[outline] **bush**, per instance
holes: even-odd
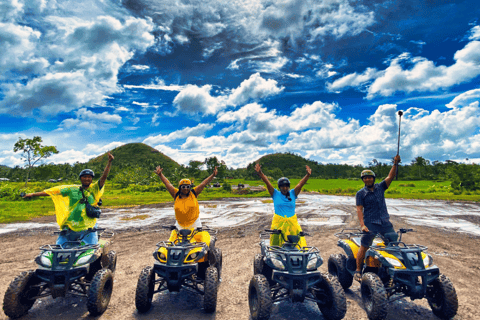
[[[139,192],[160,192],[167,191],[165,185],[161,184],[152,184],[150,185],[130,185],[126,188],[125,188],[124,192],[130,193]]]
[[[232,189],[231,185],[227,182],[225,181],[223,184],[222,188],[224,191],[231,192],[232,190]]]

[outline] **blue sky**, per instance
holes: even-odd
[[[480,27],[478,23],[480,8],[476,1],[400,1],[292,0],[276,1],[246,0],[242,1],[152,0],[103,1],[5,0],[0,3],[0,165],[21,165],[20,155],[13,152],[13,144],[19,139],[41,135],[45,145],[55,145],[60,152],[47,160],[54,163],[81,162],[126,143],[143,142],[159,150],[180,163],[216,156],[230,167],[243,167],[267,153],[293,152],[322,163],[366,164],[373,159],[386,163],[396,154],[399,110],[403,110],[400,154],[406,163],[418,156],[441,161],[480,162]]]

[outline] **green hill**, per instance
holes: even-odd
[[[127,167],[135,167],[137,166],[145,168],[149,170],[153,170],[158,166],[160,166],[166,170],[170,171],[180,166],[177,162],[155,149],[143,143],[130,143],[116,148],[110,151],[115,158],[112,170],[118,171],[119,169]],[[104,167],[108,160],[108,155],[106,153],[98,157],[92,159],[87,162],[86,167]]]
[[[254,172],[254,167],[257,162],[261,164],[263,172],[268,176],[277,179],[283,176],[290,178],[300,178],[306,175],[306,164],[312,169],[312,178],[346,178],[357,177],[360,173],[363,167],[351,166],[344,164],[323,164],[306,159],[299,155],[291,153],[276,153],[263,156],[253,163],[249,164],[247,167],[247,171],[252,173],[252,177],[256,178],[259,176]]]

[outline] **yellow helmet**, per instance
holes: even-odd
[[[192,184],[190,180],[188,179],[182,179],[181,181],[180,179],[179,186],[179,187],[183,185],[190,185]]]

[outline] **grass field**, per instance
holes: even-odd
[[[480,191],[462,193],[452,190],[449,181],[438,182],[434,181],[393,181],[390,187],[386,192],[386,198],[427,199],[458,201],[480,201]],[[55,214],[53,203],[49,197],[40,197],[30,200],[19,200],[18,195],[15,201],[4,195],[7,193],[20,193],[19,189],[23,187],[23,183],[8,183],[8,189],[5,184],[0,184],[0,223],[7,223],[32,220],[32,218]],[[171,196],[166,191],[158,192],[127,192],[123,189],[119,189],[107,182],[105,194],[102,198],[104,207],[109,208],[125,207],[157,203],[172,202]],[[303,189],[306,192],[317,192],[322,194],[354,196],[363,185],[362,180],[332,179],[310,179]],[[234,192],[228,192],[218,187],[217,189],[207,189],[199,196],[199,200],[207,200],[230,197],[269,197],[268,191],[240,194]],[[27,192],[41,191],[61,183],[51,184],[43,183],[30,183]],[[234,186],[240,182],[252,186],[265,185],[260,180],[250,181],[234,179],[228,182]],[[300,179],[291,179],[292,188],[298,183]]]

